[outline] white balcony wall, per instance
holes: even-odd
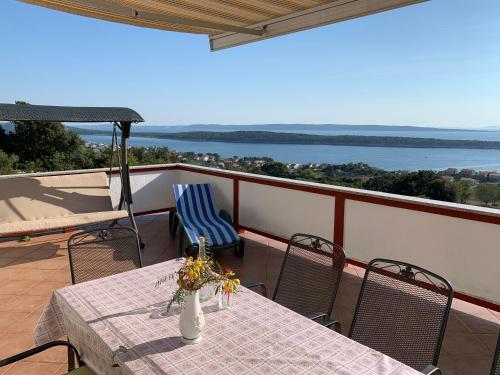
[[[419,265],[447,278],[456,290],[492,301],[500,302],[500,225],[481,222],[363,202],[347,200],[345,207],[345,230],[344,245],[349,257],[366,263],[376,257],[395,259]]]
[[[334,213],[335,198],[329,196],[249,182],[241,181],[239,189],[239,225],[252,228],[281,237],[288,238],[295,233],[305,233],[317,235],[329,239],[333,239]]]
[[[145,212],[165,208],[174,207],[175,203],[172,192],[172,184],[176,184],[178,175],[176,170],[148,171],[135,172],[132,168],[130,178],[133,197],[133,206],[134,212]],[[119,202],[121,185],[119,175],[113,175],[110,188],[112,197],[113,206],[116,208]]]

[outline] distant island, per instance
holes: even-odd
[[[211,131],[165,132],[151,132],[136,132],[135,135],[146,138],[169,139],[191,141],[205,141],[235,143],[280,144],[321,145],[352,146],[379,147],[414,148],[444,148],[467,149],[500,149],[500,141],[462,140],[428,138],[381,136],[343,135],[322,135],[295,133],[286,133],[267,131],[227,131],[223,132]],[[110,130],[88,129],[73,127],[67,127],[67,129],[79,135],[111,135]]]

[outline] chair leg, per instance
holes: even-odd
[[[180,257],[184,257],[186,256],[184,246],[184,231],[181,229],[179,232],[179,245]]]
[[[75,369],[75,356],[74,352],[72,348],[68,347],[67,349],[68,367],[68,372],[69,372]]]
[[[173,211],[169,211],[169,232],[172,237],[173,235],[173,221],[174,215]]]
[[[242,237],[239,241],[238,245],[235,248],[235,255],[240,258],[244,256],[244,253],[245,243],[243,238]]]
[[[174,214],[172,225],[172,237],[175,237],[177,230],[179,226],[179,220],[177,216],[175,215]]]

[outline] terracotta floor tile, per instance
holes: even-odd
[[[43,296],[50,297],[54,291],[61,288],[72,284],[69,282],[58,282],[46,281],[42,281],[37,283],[34,287],[29,290],[28,290],[26,294],[32,296]]]
[[[25,318],[29,315],[28,313],[8,312],[2,312],[0,315],[0,333],[5,334],[3,333],[8,333],[8,332],[11,328],[16,326],[23,322]]]
[[[31,247],[21,248],[23,247],[18,247],[14,244],[12,244],[10,248],[0,247],[0,258],[19,258],[24,256],[35,250]]]
[[[9,325],[4,329],[4,333],[14,333],[21,334],[19,333],[31,334],[33,331],[40,317],[41,313],[40,309],[39,309],[25,316],[21,313],[17,313],[16,319]]]
[[[492,310],[489,309],[488,311],[497,318],[498,322],[500,322],[500,312],[499,312]]]
[[[53,375],[66,375],[68,372],[68,366],[65,362],[64,364],[60,365],[58,369],[55,371]]]
[[[54,259],[63,258],[67,256],[67,251],[64,247],[62,250],[59,246],[56,245],[52,248],[48,248],[44,247],[36,249],[35,251],[31,252],[24,256],[22,257],[24,258],[36,260],[43,259]]]
[[[453,335],[446,331],[445,337],[443,343],[442,349],[446,354],[458,356],[458,355],[479,356],[483,356],[487,357],[489,353],[484,345],[475,334],[467,333],[453,332]]]
[[[14,281],[19,280],[23,280],[40,281],[46,279],[55,272],[52,270],[41,269],[31,268],[25,268],[18,265],[11,264],[0,270],[0,277],[3,276],[7,280]]]
[[[494,333],[496,334],[479,334],[475,336],[484,344],[488,351],[492,358],[493,356],[496,348],[498,337],[498,333]]]
[[[0,367],[0,375],[4,375],[13,365],[12,363],[11,365],[3,366],[5,367]]]
[[[27,362],[44,362],[55,363],[59,365],[67,362],[67,351],[66,347],[54,347],[35,355],[25,360]]]
[[[438,363],[438,367],[443,368],[443,375],[489,375],[491,367],[492,358],[485,356],[479,356],[459,355],[457,356],[443,356]]]
[[[30,313],[48,303],[49,300],[50,299],[44,296],[38,296],[22,295],[20,296],[10,296],[14,297],[4,303],[0,303],[0,311]]]
[[[4,307],[4,306],[12,301],[17,298],[18,298],[18,295],[2,294],[0,294],[0,312],[3,311],[11,311],[5,308]]]
[[[14,262],[15,260],[15,258],[1,257],[1,254],[0,256],[0,268],[4,267]]]
[[[69,262],[67,266],[67,267],[63,269],[59,270],[50,271],[44,279],[45,280],[55,282],[71,283],[71,274],[69,268]]]
[[[473,315],[469,313],[457,312],[457,316],[464,324],[468,328],[470,332],[477,333],[490,333],[492,334],[500,332],[500,324],[496,318],[486,309],[483,308],[482,310],[475,310]]]
[[[25,362],[18,362],[11,367],[5,374],[8,375],[15,375],[38,374],[54,374],[61,366],[61,364],[55,363],[47,363]]]
[[[32,288],[36,285],[41,281],[27,280],[10,280],[12,281],[7,281],[0,286],[0,294],[9,294],[22,295],[33,289]]]
[[[456,333],[454,332],[463,333],[471,333],[469,329],[467,327],[459,318],[457,313],[453,311],[450,314],[450,315],[448,320],[446,329],[447,333]]]
[[[22,257],[23,258],[16,259],[15,262],[7,266],[7,268],[25,269],[48,270],[59,270],[64,268],[68,266],[69,262],[67,258],[63,257],[59,258],[39,259],[34,259]]]
[[[11,356],[27,350],[33,346],[32,335],[30,334],[15,334],[3,333],[0,337],[0,357],[3,358]]]

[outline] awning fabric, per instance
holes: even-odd
[[[209,35],[211,50],[218,50],[251,42],[346,20],[429,0],[246,0],[94,0],[19,0],[24,2],[79,15],[138,26],[174,31]]]
[[[144,120],[138,113],[131,109],[118,107],[73,107],[51,106],[24,104],[4,104],[0,103],[0,121],[42,121],[65,122],[76,122],[80,123],[89,122],[143,122]]]

